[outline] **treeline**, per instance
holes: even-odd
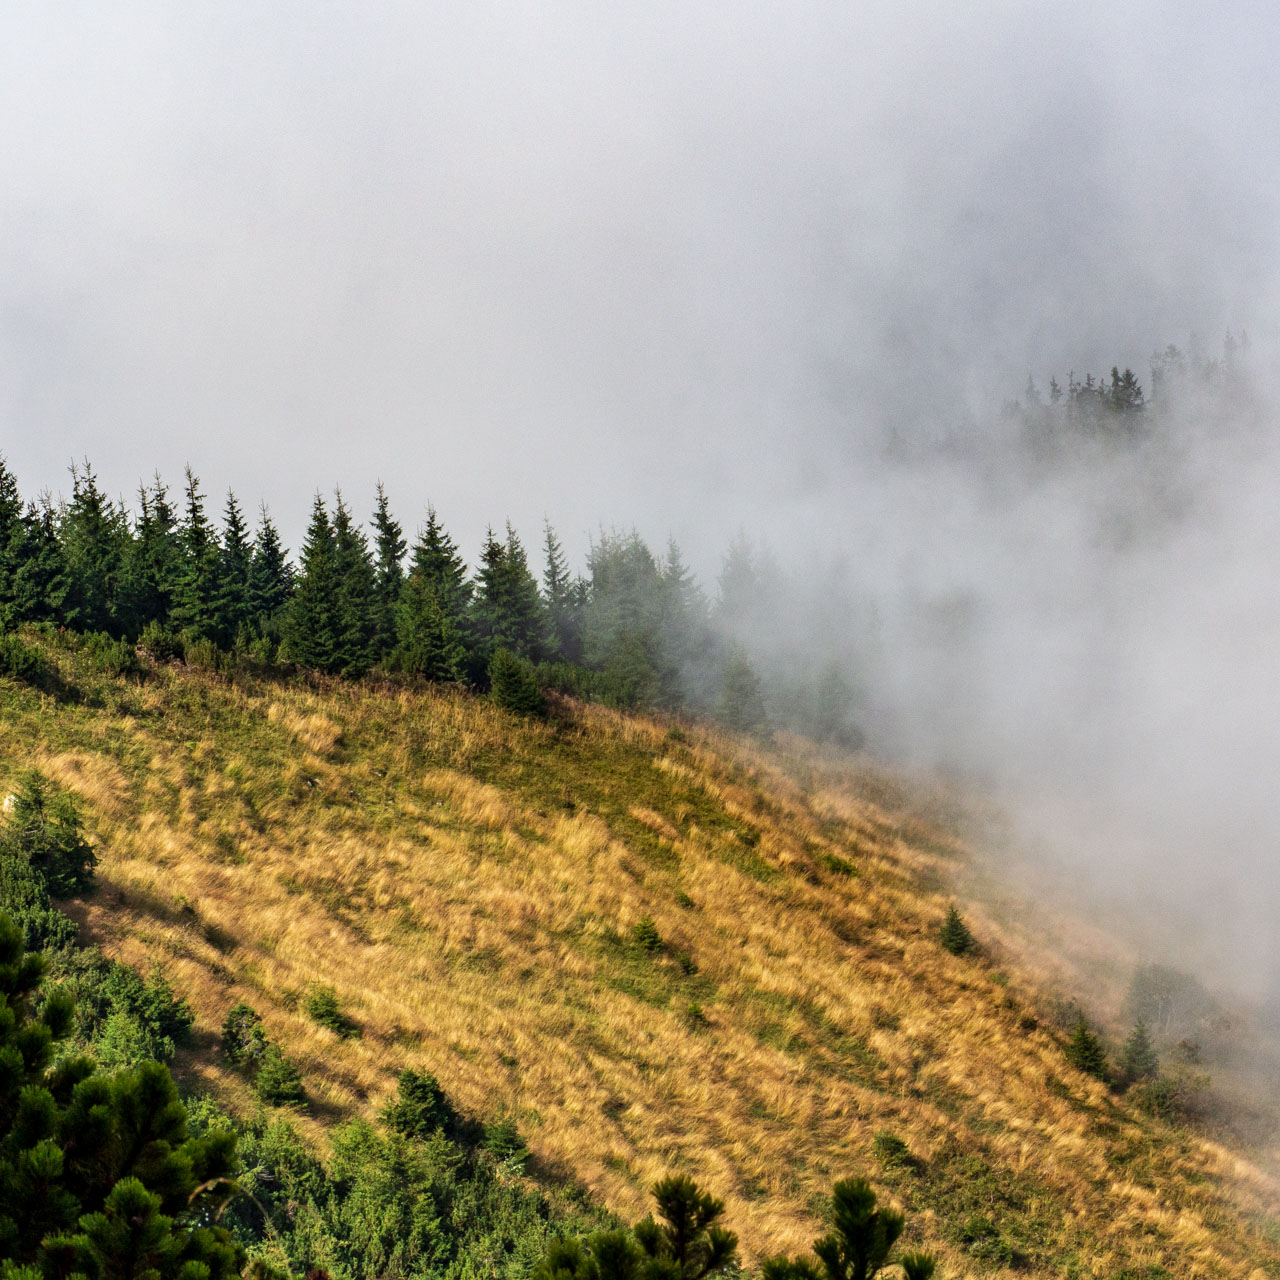
[[[1030,374],[1021,398],[1005,401],[1002,415],[1031,427],[1065,426],[1092,431],[1135,434],[1151,410],[1159,412],[1186,404],[1231,408],[1245,389],[1245,365],[1250,348],[1247,334],[1226,333],[1220,355],[1211,355],[1194,334],[1184,349],[1170,343],[1150,357],[1150,397],[1132,368],[1113,365],[1108,376],[1088,373],[1081,379],[1073,369],[1063,383],[1053,374],[1044,393]]]
[[[154,658],[217,665],[223,658],[358,678],[376,669],[489,690],[495,679],[526,688],[525,705],[548,688],[625,707],[644,706],[714,715],[735,729],[754,730],[773,722],[855,746],[861,741],[852,714],[852,683],[839,661],[814,667],[774,638],[784,609],[776,589],[779,578],[741,537],[730,548],[714,599],[699,586],[673,542],[658,556],[637,533],[602,533],[589,550],[585,572],[574,573],[553,527],[545,526],[538,573],[515,529],[489,530],[473,569],[433,508],[411,543],[379,484],[367,527],[341,496],[316,497],[296,564],[264,505],[252,527],[236,494],[228,492],[219,519],[212,518],[199,479],[188,469],[178,498],[159,477],[139,488],[134,510],[106,496],[89,464],[73,466],[70,499],[57,502],[47,493],[24,502],[15,476],[0,457],[0,628],[42,623],[138,646]]]

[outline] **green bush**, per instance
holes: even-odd
[[[147,653],[157,662],[168,662],[183,657],[183,645],[181,637],[171,628],[155,620],[151,620],[143,628],[138,641],[138,647]]]
[[[25,643],[15,634],[0,635],[0,674],[29,685],[38,686],[44,685],[48,680],[50,672],[42,652],[38,649]]]
[[[534,670],[531,665],[505,649],[495,649],[489,665],[490,695],[495,704],[507,711],[526,716],[543,716],[546,711],[546,705]]]
[[[910,1150],[905,1141],[889,1131],[878,1131],[873,1138],[872,1150],[875,1156],[883,1165],[891,1167],[904,1164],[910,1157]]]
[[[108,958],[95,948],[68,951],[52,959],[54,971],[76,998],[77,1037],[102,1061],[104,1054],[121,1063],[126,1045],[134,1045],[140,1054],[131,1061],[150,1060],[171,1061],[177,1048],[189,1042],[194,1016],[188,1003],[175,993],[157,965],[145,979],[128,966]],[[119,1014],[115,1026],[108,1025]]]
[[[126,640],[114,638],[103,632],[94,632],[84,638],[83,651],[93,669],[109,676],[121,677],[140,673],[142,668],[135,647]]]
[[[501,1162],[510,1166],[522,1167],[529,1154],[527,1146],[513,1119],[505,1115],[501,1115],[492,1121],[484,1125],[483,1136],[481,1145]]]
[[[213,1226],[220,1196],[234,1165],[234,1137],[222,1129],[193,1138],[188,1135],[186,1114],[168,1070],[153,1062],[105,1074],[85,1057],[55,1057],[55,1046],[68,1037],[78,1012],[65,989],[35,999],[46,966],[40,955],[24,952],[20,932],[7,918],[0,918],[0,1063],[0,1150],[5,1154],[0,1169],[0,1271],[14,1280],[56,1275],[201,1277],[205,1280],[230,1280],[239,1275],[245,1254],[225,1228]]]
[[[355,1022],[342,1012],[333,987],[317,986],[310,991],[302,1002],[303,1010],[314,1022],[331,1030],[343,1038],[358,1038],[361,1031]]]
[[[78,926],[63,913],[52,907],[45,879],[25,858],[8,849],[0,841],[0,910],[6,913],[22,932],[26,947],[31,950],[56,950],[74,945],[78,934]]]

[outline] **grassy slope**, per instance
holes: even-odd
[[[88,674],[76,654],[52,654],[85,699],[61,705],[0,680],[0,782],[33,762],[79,793],[100,850],[99,893],[78,911],[93,941],[140,968],[157,960],[197,1011],[200,1037],[181,1067],[234,1105],[250,1105],[243,1083],[225,1071],[214,1046],[225,1009],[246,998],[300,1066],[316,1104],[303,1125],[318,1142],[331,1120],[376,1108],[405,1064],[432,1071],[466,1111],[515,1116],[544,1172],[575,1177],[623,1215],[639,1215],[650,1183],[667,1170],[686,1170],[722,1197],[749,1254],[805,1247],[816,1232],[815,1210],[834,1179],[865,1172],[911,1213],[911,1234],[943,1252],[949,1275],[994,1274],[1002,1240],[1041,1274],[1112,1275],[1158,1263],[1177,1276],[1280,1275],[1277,1187],[1239,1156],[1140,1116],[1064,1064],[1057,1032],[1026,1028],[1036,1000],[1032,976],[1015,962],[1017,942],[972,908],[976,931],[1003,946],[1002,968],[946,955],[934,940],[963,851],[940,830],[898,808],[866,774],[793,742],[771,751],[658,721],[580,706],[560,725],[524,725],[471,695],[365,687],[309,687],[164,670],[131,684]],[[309,1023],[296,1004],[311,982],[330,983],[365,1034],[349,1042]],[[885,1129],[905,1139],[918,1161],[883,1169],[872,1154],[873,1134]],[[635,922],[651,915],[669,948],[655,959],[630,941]]]

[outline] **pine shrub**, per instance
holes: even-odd
[[[977,942],[954,904],[949,907],[945,920],[940,927],[939,938],[944,949],[954,956],[965,956],[977,950]]]
[[[254,1083],[255,1092],[263,1102],[273,1105],[305,1105],[307,1098],[298,1069],[275,1045],[268,1045],[262,1056],[260,1069]]]
[[[397,1079],[397,1094],[382,1110],[381,1117],[387,1127],[398,1133],[414,1138],[425,1138],[436,1132],[442,1132],[449,1136],[456,1136],[461,1127],[460,1117],[434,1076],[408,1069],[401,1071]]]
[[[231,1007],[223,1023],[221,1038],[223,1050],[229,1060],[237,1066],[253,1065],[261,1060],[266,1051],[267,1041],[261,1026],[261,1016],[245,1002],[241,1001]]]
[[[40,650],[23,642],[16,634],[0,635],[0,676],[6,676],[19,682],[40,687],[47,682],[49,671],[43,655]]]

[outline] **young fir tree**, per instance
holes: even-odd
[[[216,609],[218,642],[226,648],[248,641],[251,616],[250,582],[252,566],[253,548],[241,508],[233,492],[228,490],[223,519],[223,533]]]
[[[546,705],[534,671],[529,663],[500,646],[493,652],[488,671],[491,697],[494,703],[506,710],[522,715],[539,716],[545,713]]]
[[[264,502],[260,508],[260,517],[250,564],[248,594],[251,631],[256,636],[277,644],[282,636],[285,611],[294,590],[294,576],[277,530]]]
[[[172,613],[174,626],[194,639],[215,640],[219,639],[217,610],[220,587],[221,552],[215,530],[205,513],[203,496],[193,470],[188,466],[185,471],[186,487],[186,505],[179,533],[182,561],[174,595]]]
[[[956,957],[970,954],[977,949],[977,942],[954,903],[949,906],[945,919],[939,929],[939,939],[944,949]]]
[[[1159,1060],[1145,1023],[1139,1019],[1135,1024],[1123,1048],[1119,1064],[1121,1072],[1127,1082],[1134,1082],[1147,1079],[1154,1079],[1159,1073]]]
[[[312,514],[301,552],[300,572],[284,618],[283,633],[288,658],[302,666],[325,671],[337,671],[340,660],[341,630],[338,576],[333,528],[322,498],[318,493],[314,500]]]
[[[905,1216],[895,1210],[877,1208],[875,1191],[864,1178],[838,1182],[833,1189],[830,1233],[814,1242],[813,1249],[817,1262],[805,1257],[793,1258],[779,1256],[765,1259],[761,1271],[763,1280],[873,1280],[888,1268],[901,1268],[903,1280],[931,1280],[936,1271],[936,1260],[930,1255],[918,1252],[893,1257],[893,1252],[905,1228]]]
[[[1070,1065],[1078,1070],[1099,1080],[1106,1082],[1109,1074],[1105,1051],[1099,1038],[1090,1031],[1084,1019],[1080,1018],[1077,1022],[1065,1051],[1066,1058]]]
[[[333,529],[334,558],[338,595],[339,637],[336,670],[346,677],[361,677],[372,667],[377,658],[378,601],[375,569],[366,534],[355,523],[339,491],[336,495]]]
[[[378,661],[386,659],[397,646],[397,609],[405,580],[403,562],[407,549],[401,525],[391,516],[383,484],[377,484],[374,518],[376,565],[375,581],[376,615],[374,647]]]

